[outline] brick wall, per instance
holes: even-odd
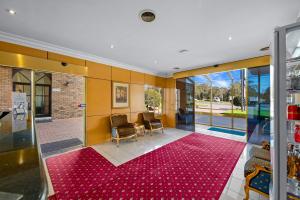
[[[12,106],[12,68],[0,66],[0,110],[11,110]]]
[[[78,108],[78,105],[83,102],[85,89],[84,84],[84,79],[83,77],[66,74],[58,73],[53,73],[52,76],[52,119],[63,119],[81,117],[83,116],[83,112],[81,108]]]

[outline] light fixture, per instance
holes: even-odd
[[[232,40],[232,36],[229,36],[228,39],[230,42]]]
[[[158,61],[156,60],[154,60],[154,64],[158,64]]]
[[[140,13],[140,16],[143,21],[148,23],[154,21],[156,16],[155,15],[153,11],[148,9],[144,10],[143,9]]]
[[[189,51],[190,50],[184,49],[182,49],[177,52],[181,53],[185,53]]]
[[[11,9],[7,9],[7,12],[11,15],[15,15],[16,13],[16,11]]]
[[[179,70],[181,68],[177,67],[172,68],[175,70]]]
[[[112,45],[111,43],[110,48],[113,49],[114,47],[113,43]]]

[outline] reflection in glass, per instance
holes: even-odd
[[[248,139],[250,143],[257,144],[261,144],[261,142],[265,140],[268,141],[270,140],[270,66],[262,67],[248,69],[248,131]]]
[[[180,79],[176,79],[176,87],[177,93],[176,91],[177,97],[177,104],[176,123],[176,127],[179,129],[194,131],[195,130],[194,111],[194,82],[193,78],[184,78]]]

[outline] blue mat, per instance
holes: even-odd
[[[208,129],[208,130],[220,132],[234,135],[245,136],[246,133],[242,131],[235,130],[229,129],[220,128],[216,127],[212,127]]]

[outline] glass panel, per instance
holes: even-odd
[[[178,103],[177,107],[178,109],[176,115],[176,127],[180,129],[186,130],[193,131],[195,130],[195,126],[194,115],[195,115],[194,108],[194,91],[195,87],[194,80],[191,78],[184,78],[176,80],[177,98],[180,101],[176,102]]]
[[[40,84],[51,85],[51,74],[47,73],[43,73],[39,72],[41,73],[36,73],[36,84]]]
[[[162,114],[163,103],[163,89],[159,88],[152,87],[146,86],[145,89],[145,106],[149,112],[153,111],[155,114],[160,115]]]
[[[24,85],[16,84],[15,86],[15,90],[13,91],[17,92],[22,93],[24,92]]]
[[[231,113],[232,115],[232,96],[231,91],[232,93],[231,87],[232,81],[230,77],[227,72],[220,72],[222,73],[218,73],[210,74],[208,75],[210,79],[212,82],[212,116],[213,114],[212,121],[212,125],[215,126],[219,126],[231,128],[232,126]]]
[[[286,98],[286,108],[287,117],[283,117],[279,118],[287,120],[287,128],[286,132],[281,132],[280,135],[286,135],[287,149],[287,172],[283,172],[287,174],[287,191],[288,199],[300,199],[300,169],[299,165],[300,161],[300,119],[299,117],[300,93],[300,31],[300,26],[298,25],[287,31],[286,40],[286,73],[285,77],[287,81],[286,88],[287,90],[282,93]],[[269,104],[269,99],[263,98],[265,104]],[[268,107],[264,109],[264,113],[268,114]],[[266,89],[264,93],[270,93]],[[280,86],[284,84],[283,82]],[[285,164],[281,163],[283,165]]]
[[[43,100],[43,96],[36,96],[36,111],[37,113],[36,114],[42,113],[40,112],[41,108],[41,106],[42,108],[44,104]]]
[[[237,70],[228,72],[231,74],[233,81],[232,88],[233,102],[232,100],[233,106],[233,115],[232,113],[233,121],[233,128],[235,129],[239,129],[246,130],[247,126],[246,115],[246,102],[245,98],[246,94],[245,85],[245,70],[243,69],[241,70]]]
[[[45,96],[49,96],[50,92],[50,87],[44,87],[44,94]]]
[[[211,107],[211,83],[207,75],[200,75],[202,76],[198,76],[194,77],[195,83],[195,123],[205,124],[210,125]]]
[[[296,59],[294,58],[299,58],[300,54],[299,50],[300,46],[300,30],[296,30],[289,32],[286,37],[286,56],[287,60]]]
[[[24,92],[28,95],[32,94],[31,93],[31,86],[29,85],[24,85]]]
[[[248,141],[251,143],[260,145],[262,141],[267,140],[265,141],[270,141],[270,66],[262,67],[248,69],[248,131],[247,129],[248,135]]]
[[[30,103],[30,96],[25,94],[23,89],[23,85],[14,84],[12,80],[12,75],[15,69],[8,67],[4,67],[0,66],[0,96],[1,101],[0,106],[0,181],[0,199],[41,199],[43,188],[40,170],[43,166],[38,166],[40,162],[35,133],[31,126],[32,121],[30,108],[27,107],[27,102]],[[6,82],[6,84],[2,84],[1,80],[11,80]],[[28,73],[30,78],[30,71],[27,70]],[[17,92],[12,91],[14,87]],[[27,81],[26,79],[26,84],[31,84]],[[14,79],[19,81],[22,79]],[[25,89],[28,85],[24,85]],[[24,90],[28,92],[28,88]]]
[[[30,72],[30,70],[23,70],[17,69],[13,69],[13,82],[25,83],[29,83],[30,84],[31,77]]]
[[[43,86],[36,86],[36,95],[43,95]]]

